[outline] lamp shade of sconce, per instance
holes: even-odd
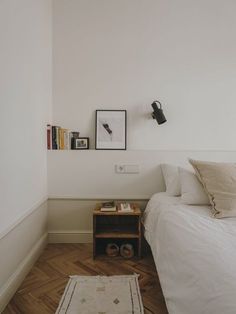
[[[163,112],[161,103],[159,101],[155,100],[151,105],[154,111],[153,111],[152,115],[153,119],[157,119],[156,120],[159,125],[165,123],[167,121]]]

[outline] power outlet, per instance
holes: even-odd
[[[119,174],[135,174],[139,173],[139,165],[130,165],[118,164],[120,165],[115,165],[115,172]]]
[[[115,172],[120,174],[125,173],[125,165],[115,165]]]

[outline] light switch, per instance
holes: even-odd
[[[118,164],[120,165],[115,165],[115,172],[119,174],[135,174],[139,173],[139,165],[130,165]]]

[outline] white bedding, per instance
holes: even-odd
[[[209,207],[205,206],[193,206],[181,204],[180,198],[167,196],[165,193],[158,193],[151,198],[144,213],[145,236],[151,247],[166,301],[169,314],[236,314],[236,218],[228,218],[219,220],[212,217]]]

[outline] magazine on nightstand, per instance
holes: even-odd
[[[102,205],[100,211],[105,212],[115,212],[116,210],[116,206],[114,201],[110,202],[106,202],[102,203]]]

